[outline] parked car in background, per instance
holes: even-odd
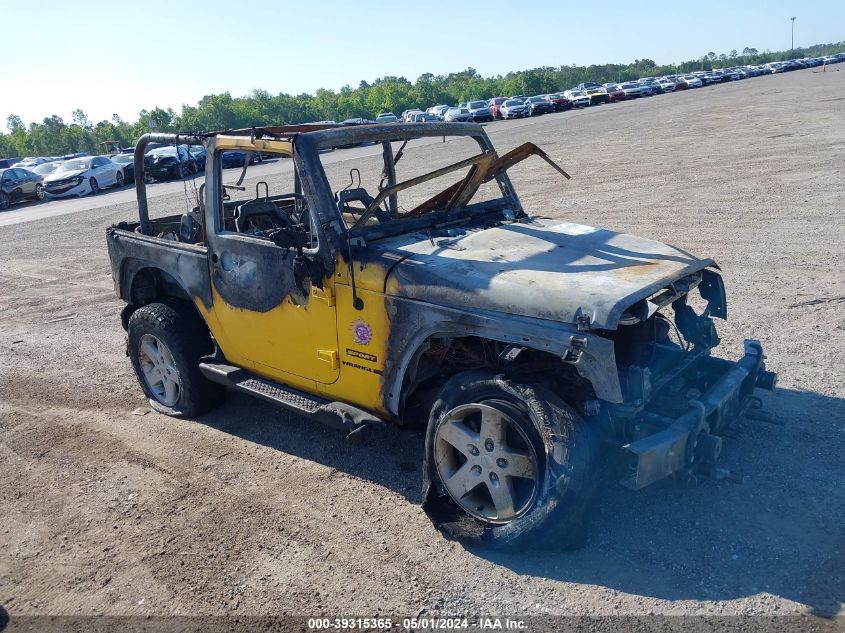
[[[126,183],[133,183],[135,180],[134,154],[119,154],[111,157],[111,160],[120,166],[123,171],[124,181]]]
[[[527,116],[528,108],[521,99],[507,99],[500,107],[499,113],[500,112],[502,119],[510,119],[519,118]]]
[[[644,97],[648,96],[652,96],[658,93],[658,89],[653,85],[649,83],[639,83],[640,92],[640,96]]]
[[[45,193],[48,198],[57,198],[75,196],[81,196],[98,193],[101,188],[112,186],[122,186],[124,182],[123,170],[119,165],[106,156],[96,156],[70,159],[61,163],[57,169],[43,180]]]
[[[205,168],[207,153],[204,147],[199,145],[191,145],[186,147],[187,150],[194,163],[195,173],[205,172]],[[256,155],[259,162],[262,160],[263,156],[260,153]]]
[[[221,156],[221,164],[223,168],[242,167],[245,165],[253,165],[258,159],[256,153],[236,150],[225,151]]]
[[[596,105],[609,102],[609,97],[606,91],[603,87],[599,86],[597,87],[591,87],[586,89],[585,92],[590,100],[590,105]]]
[[[625,98],[625,93],[618,84],[608,83],[603,86],[608,96],[608,102],[612,102],[623,101]]]
[[[551,94],[545,95],[546,100],[552,105],[555,111],[563,111],[571,109],[572,105],[569,100],[564,97],[562,93],[553,93]]]
[[[595,82],[584,82],[579,84],[572,89],[585,92],[589,89],[594,88],[601,88],[602,86]]]
[[[500,106],[508,99],[504,97],[495,97],[488,100],[488,105],[495,120],[496,119],[501,119]]]
[[[438,105],[430,107],[427,111],[431,114],[437,116],[439,120],[443,120],[443,116],[450,106],[443,104],[442,105]]]
[[[42,177],[42,179],[56,171],[60,165],[62,161],[50,161],[52,162],[47,162],[32,168],[29,170],[37,174]]]
[[[386,112],[384,113],[380,113],[376,118],[376,123],[382,124],[383,123],[394,123],[399,121],[399,119],[396,115],[391,112]]]
[[[157,148],[146,153],[144,162],[146,175],[158,181],[174,179],[182,179],[197,172],[197,168],[194,158],[190,155],[185,145],[175,146],[168,145]]]
[[[673,92],[676,90],[676,86],[675,82],[670,80],[666,78],[661,78],[657,80],[657,82],[663,92]]]
[[[46,157],[26,157],[21,159],[16,163],[10,166],[26,169],[30,169],[39,165],[50,161],[50,159]]]
[[[488,105],[486,100],[477,100],[469,102],[466,106],[470,113],[472,122],[481,122],[492,121],[494,117],[490,108]]]
[[[696,71],[690,74],[697,78],[702,82],[702,86],[710,85],[717,81],[714,77],[710,75],[705,71]]]
[[[423,111],[418,109],[407,110],[407,111],[403,112],[401,119],[404,122],[411,122],[414,115],[423,113]]]
[[[41,176],[23,168],[0,169],[0,211],[6,210],[14,203],[27,199],[42,200],[45,195]]]
[[[583,91],[574,89],[572,90],[568,90],[564,92],[564,96],[569,100],[573,107],[585,107],[590,105],[591,103],[590,97]]]
[[[425,112],[420,112],[412,114],[409,122],[414,123],[425,123],[438,122],[440,119],[436,115]]]
[[[691,74],[687,74],[682,77],[683,81],[686,83],[688,88],[698,88],[704,85],[701,79]]]
[[[341,121],[340,125],[349,126],[353,126],[373,124],[376,122],[374,120],[368,119],[361,117],[354,117],[356,118],[351,118]]]
[[[625,99],[633,99],[642,96],[640,86],[637,82],[625,82],[618,86],[623,92],[625,96]]]
[[[0,169],[9,168],[22,160],[18,157],[13,157],[11,158],[4,158],[0,159]]]
[[[554,112],[554,106],[547,100],[545,95],[536,95],[530,97],[525,101],[524,105],[527,106],[527,112],[528,116],[535,116]]]
[[[444,115],[444,121],[449,122],[466,122],[471,121],[472,116],[468,108],[464,107],[450,107]]]

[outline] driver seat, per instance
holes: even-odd
[[[270,216],[279,228],[290,225],[290,220],[271,199],[264,198],[249,201],[237,206],[234,218],[237,232],[242,233],[248,228],[250,219],[257,216]]]

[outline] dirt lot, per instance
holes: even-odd
[[[507,555],[467,549],[440,536],[418,506],[422,439],[418,432],[378,431],[364,448],[348,445],[340,435],[237,394],[221,409],[194,422],[131,412],[145,405],[126,358],[103,234],[107,225],[134,215],[132,202],[119,201],[85,211],[0,227],[0,508],[0,604],[11,614],[249,614],[414,615],[418,613],[577,614],[837,614],[845,602],[845,475],[845,218],[845,72],[799,72],[487,127],[500,152],[531,139],[562,163],[574,178],[565,183],[539,160],[528,161],[511,173],[530,212],[642,234],[718,259],[725,272],[731,321],[721,326],[723,356],[737,357],[744,337],[761,338],[781,386],[764,404],[785,426],[746,421],[726,445],[721,466],[741,473],[737,481],[709,479],[692,491],[671,480],[634,494],[606,475],[588,545],[577,552]],[[153,212],[185,204],[180,191],[153,199]],[[47,324],[43,321],[74,312],[79,318]]]

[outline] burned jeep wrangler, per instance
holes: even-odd
[[[245,392],[342,429],[353,440],[363,439],[375,423],[427,427],[424,460],[425,507],[445,530],[493,544],[529,543],[581,533],[602,444],[614,446],[631,461],[623,485],[636,490],[670,475],[691,473],[719,458],[722,431],[755,401],[754,388],[774,389],[776,375],[766,370],[760,342],[746,340],[744,357],[733,363],[710,355],[719,342],[713,320],[727,318],[726,292],[716,263],[656,241],[525,213],[507,171],[532,155],[547,162],[536,166],[570,177],[537,146],[527,143],[499,156],[482,128],[474,124],[436,123],[356,126],[313,125],[257,128],[193,135],[149,134],[141,138],[135,151],[136,172],[141,173],[147,143],[203,144],[207,150],[206,180],[181,213],[150,218],[144,180],[136,179],[139,220],[109,227],[107,239],[116,291],[126,304],[122,314],[130,360],[151,406],[168,415],[194,417],[222,404],[228,388]],[[279,157],[248,169],[223,170],[221,155],[229,150]]]

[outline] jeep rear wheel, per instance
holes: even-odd
[[[213,351],[212,341],[204,325],[191,306],[183,302],[174,301],[165,303],[151,303],[136,310],[129,319],[128,336],[128,352],[139,383],[153,408],[159,412],[178,417],[194,417],[220,405],[225,398],[225,388],[206,379],[199,370],[199,359]]]
[[[449,536],[471,543],[513,547],[524,546],[578,547],[583,543],[592,485],[591,472],[595,458],[595,446],[588,428],[579,415],[556,395],[539,385],[516,382],[488,371],[471,371],[457,374],[444,385],[432,410],[426,439],[426,485],[424,507],[438,528]]]

